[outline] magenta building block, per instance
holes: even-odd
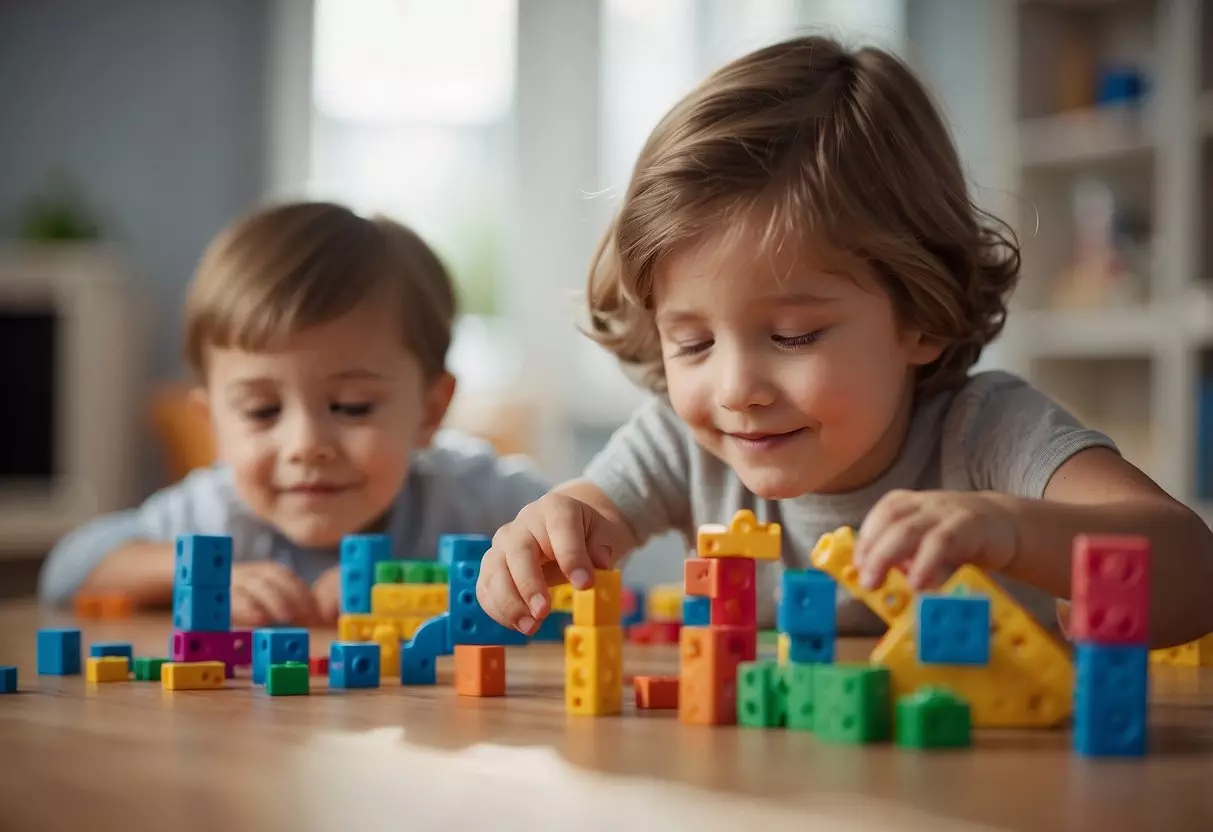
[[[235,667],[245,667],[251,665],[252,655],[252,631],[173,631],[171,657],[176,662],[222,661],[227,669],[227,676],[231,679]]]

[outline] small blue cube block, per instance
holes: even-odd
[[[646,607],[647,593],[643,587],[636,586],[632,586],[628,588],[634,599],[634,606],[631,611],[621,615],[620,626],[625,628],[645,622],[646,617]]]
[[[789,635],[789,649],[788,658],[790,662],[797,664],[826,664],[833,663],[835,655],[835,637],[833,633],[825,635]]]
[[[346,535],[342,540],[339,559],[341,594],[341,611],[347,613],[370,613],[371,588],[374,583],[375,564],[393,558],[392,543],[389,536],[380,534],[364,534],[360,535]]]
[[[330,646],[329,687],[335,689],[376,688],[380,685],[381,654],[379,644],[371,642],[335,642]]]
[[[1148,647],[1144,645],[1111,645],[1080,643],[1076,647],[1076,673],[1074,695],[1074,713],[1073,748],[1077,753],[1089,756],[1141,756],[1146,753],[1148,740]]]
[[[707,597],[693,596],[684,596],[682,608],[682,625],[687,626],[710,626],[711,599]]]
[[[400,680],[402,685],[436,685],[436,671],[437,657],[415,646],[406,645],[401,649]]]
[[[563,642],[565,630],[572,622],[572,613],[560,611],[552,611],[540,624],[538,628],[531,637],[534,642]]]
[[[39,630],[37,634],[37,671],[39,675],[80,675],[82,667],[81,630],[73,628],[67,629],[52,628]]]
[[[221,587],[179,585],[174,588],[174,601],[173,624],[175,630],[209,632],[226,631],[231,629],[231,597],[229,588]]]
[[[174,585],[229,588],[231,583],[232,563],[232,538],[228,536],[190,534],[179,536],[176,541]]]
[[[291,662],[307,663],[309,656],[309,634],[306,628],[265,628],[254,631],[253,641],[253,683],[264,684],[269,665]]]
[[[18,669],[14,666],[0,666],[0,694],[7,694],[16,693],[18,689]]]
[[[480,567],[479,560],[459,560],[452,564],[450,574],[449,605],[451,644],[519,646],[526,645],[528,638],[520,632],[497,623],[481,607],[476,596],[476,588]]]
[[[928,595],[919,596],[916,602],[916,634],[918,661],[924,664],[985,665],[989,663],[990,632],[990,602],[988,597],[971,595]]]
[[[777,629],[790,635],[827,636],[832,640],[836,630],[837,585],[827,573],[813,569],[784,571],[781,577],[780,599],[777,610]]]
[[[479,562],[491,546],[491,539],[484,535],[462,534],[448,534],[440,537],[438,561],[449,567],[458,562],[468,561]]]
[[[133,671],[134,663],[133,649],[131,643],[119,642],[95,642],[90,645],[89,653],[90,657],[125,657],[128,663],[128,667]]]

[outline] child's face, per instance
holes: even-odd
[[[454,382],[449,375],[427,384],[417,359],[402,343],[398,313],[392,304],[368,302],[340,318],[295,335],[280,348],[262,353],[215,347],[208,348],[206,395],[220,458],[233,470],[238,494],[255,514],[301,546],[326,547],[338,544],[342,536],[368,529],[386,512],[404,484],[413,450],[430,442],[451,400]]]
[[[754,238],[739,235],[732,246],[709,241],[684,247],[663,263],[656,276],[654,302],[671,404],[703,447],[727,463],[751,491],[767,499],[787,499],[804,494],[851,491],[877,478],[897,457],[909,417],[914,367],[938,358],[941,348],[898,326],[890,299],[870,274],[829,274],[801,252],[759,252]]]

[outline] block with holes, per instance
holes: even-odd
[[[896,706],[896,742],[898,746],[921,749],[961,748],[971,745],[971,715],[968,703],[947,689],[927,687],[898,699]]]
[[[231,583],[232,561],[232,540],[231,536],[191,534],[179,536],[176,541],[174,584],[185,586],[229,587]]]
[[[1079,535],[1074,540],[1072,562],[1072,595],[1069,626],[1070,635],[1075,641],[1108,644],[1144,644],[1148,642],[1150,545],[1146,537],[1126,535]]]
[[[253,683],[263,685],[269,666],[292,661],[306,663],[309,655],[309,634],[307,628],[263,628],[255,631],[253,635],[254,644],[253,653]]]
[[[289,661],[281,664],[271,664],[267,672],[265,690],[269,696],[285,696],[306,695],[310,694],[310,680],[307,662]]]
[[[506,659],[504,645],[482,645],[456,644],[454,648],[455,678],[456,693],[461,696],[484,697],[504,696],[506,691]]]
[[[755,660],[757,649],[757,628],[712,626],[706,627],[685,627],[681,630],[680,663],[679,720],[688,724],[735,724],[737,715],[737,668],[740,663]]]
[[[828,574],[851,594],[862,601],[891,626],[909,609],[913,595],[904,574],[898,569],[890,569],[882,586],[871,590],[864,588],[860,583],[858,571],[853,562],[854,533],[852,528],[844,526],[820,537],[811,554],[812,566]]]
[[[1074,751],[1086,756],[1140,756],[1146,753],[1148,741],[1148,649],[1143,645],[1080,643],[1076,646],[1077,675],[1074,698],[1074,729],[1072,739]]]
[[[336,689],[378,688],[380,684],[380,646],[372,642],[335,642],[330,645],[328,661],[329,688]]]
[[[411,640],[402,645],[400,661],[400,680],[403,685],[436,685],[436,666],[438,657],[452,654],[452,646],[450,640],[449,613],[444,613],[425,622],[417,631]]]
[[[781,539],[781,526],[777,523],[758,523],[752,510],[738,510],[728,525],[708,524],[699,527],[697,537],[697,555],[702,558],[735,557],[777,561],[780,555]]]
[[[377,564],[392,559],[392,541],[386,534],[356,534],[343,537],[340,548],[339,562],[341,613],[369,613],[371,609],[371,590],[375,580]]]
[[[836,633],[837,583],[828,573],[816,569],[785,570],[781,576],[780,595],[777,610],[777,630],[795,636],[829,636],[832,640]]]
[[[925,664],[964,665],[985,665],[989,663],[991,610],[989,598],[976,595],[958,595],[924,594],[916,599],[916,641],[918,660]]]
[[[438,562],[449,567],[456,563],[465,561],[479,563],[491,545],[491,539],[485,535],[473,534],[447,534],[440,537]]]
[[[573,624],[565,630],[565,697],[566,711],[573,714],[598,716],[620,713],[622,706],[622,652],[623,634],[620,626],[589,626]]]
[[[835,657],[835,638],[832,633],[828,635],[789,635],[787,639],[787,662],[799,664],[825,664],[833,662]]]
[[[885,667],[851,664],[817,665],[813,672],[813,718],[815,735],[826,742],[861,743],[884,741],[891,737],[892,721],[892,696],[889,670]]]
[[[714,558],[692,557],[684,561],[684,594],[688,596],[706,597],[712,599],[728,597],[752,595],[756,590],[756,562],[751,558],[730,558],[726,559]]]
[[[377,583],[371,590],[371,615],[375,617],[397,617],[412,616],[427,617],[439,614],[447,610],[448,604],[448,585],[441,584]]]
[[[91,656],[87,658],[86,671],[86,678],[89,683],[95,684],[128,681],[130,677],[130,665],[127,656]]]
[[[210,661],[189,663],[166,662],[161,667],[161,683],[164,690],[178,691],[191,690],[209,690],[222,688],[225,683],[226,672],[223,662]]]
[[[1176,646],[1151,650],[1149,656],[1150,664],[1193,667],[1213,667],[1213,633],[1190,642]]]
[[[708,626],[711,622],[711,599],[707,597],[689,595],[683,598],[682,617],[682,623],[686,626]]]
[[[786,692],[786,724],[789,729],[811,731],[814,727],[814,673],[816,665],[808,664],[787,664],[783,669]]]
[[[787,690],[783,672],[777,663],[772,661],[755,661],[740,663],[737,670],[737,724],[749,727],[778,727],[786,724]]]
[[[378,645],[380,654],[380,675],[384,678],[394,678],[399,676],[401,671],[400,666],[401,642],[398,631],[395,627],[387,625],[379,625],[372,635],[372,642]]]
[[[633,679],[634,698],[635,708],[645,710],[672,710],[678,708],[678,696],[679,680],[677,676],[638,676]]]
[[[594,584],[589,588],[573,591],[573,626],[597,627],[604,626],[619,627],[622,615],[622,573],[617,570],[594,570]]]
[[[226,586],[202,586],[175,584],[173,592],[173,626],[174,630],[197,632],[208,631],[213,632],[230,630],[231,626],[231,603],[230,588]]]

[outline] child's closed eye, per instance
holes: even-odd
[[[682,357],[691,357],[703,353],[713,345],[713,341],[709,340],[675,343],[675,351],[673,357],[677,358]]]
[[[274,404],[272,405],[263,405],[252,407],[247,407],[242,410],[242,416],[249,421],[259,423],[267,423],[273,421],[280,415],[281,409],[280,405]]]
[[[820,339],[826,330],[823,328],[806,333],[797,335],[788,336],[776,334],[771,336],[772,340],[782,349],[795,349],[813,344]]]
[[[335,402],[330,407],[331,411],[337,414],[355,418],[365,417],[371,414],[374,410],[374,404],[370,402]]]

